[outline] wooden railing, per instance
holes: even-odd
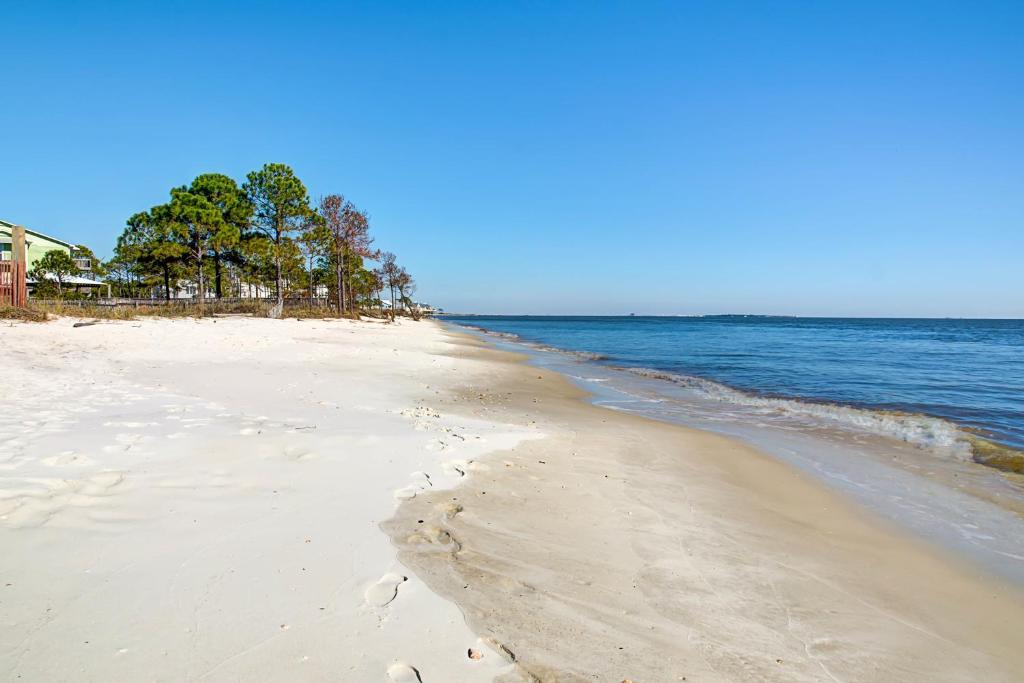
[[[22,307],[26,305],[27,295],[25,265],[23,261],[3,260],[0,264],[0,305]]]

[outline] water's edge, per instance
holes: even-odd
[[[1006,472],[1024,474],[1024,452],[973,433],[971,429],[943,417],[833,402],[805,400],[801,398],[769,395],[734,387],[709,379],[651,368],[617,366],[605,355],[584,351],[563,349],[524,339],[517,334],[490,330],[483,327],[454,321],[442,322],[542,352],[565,354],[581,361],[605,361],[604,367],[645,377],[670,382],[719,401],[758,408],[781,411],[836,423],[838,427],[852,428],[902,440],[917,446],[939,450],[945,455],[967,460]]]
[[[530,363],[560,372],[589,393],[592,404],[735,437],[808,473],[920,537],[982,565],[986,570],[1024,586],[1024,476],[981,466],[978,451],[990,444],[939,418],[752,395],[708,380],[634,368],[621,368],[593,361],[606,360],[591,353],[569,351],[522,340],[517,336],[444,320],[440,321],[454,330],[480,337],[495,346],[526,355]],[[1002,447],[991,443],[1002,457]]]

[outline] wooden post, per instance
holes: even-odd
[[[12,237],[12,259],[13,263],[12,274],[12,306],[23,307],[27,304],[27,285],[26,281],[27,269],[27,260],[25,248],[25,229],[21,226],[13,226],[11,231]]]

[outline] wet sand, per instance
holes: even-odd
[[[399,558],[435,591],[457,603],[476,634],[493,641],[518,666],[502,680],[581,681],[830,680],[853,681],[1020,680],[1024,665],[1018,637],[1024,624],[1024,596],[1017,588],[968,563],[914,539],[803,474],[735,440],[590,406],[583,393],[560,375],[523,364],[520,357],[488,348],[469,336],[451,333],[451,354],[487,368],[437,394],[428,407],[435,412],[535,429],[542,437],[478,459],[458,489],[423,493],[404,503],[384,527],[400,550]]]

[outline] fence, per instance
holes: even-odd
[[[201,301],[197,298],[140,298],[108,297],[72,299],[41,299],[32,297],[32,303],[40,306],[87,307],[124,307],[129,308],[152,307],[163,307],[181,309],[189,309],[201,306],[214,308],[237,307],[268,307],[276,303],[276,297],[233,297],[207,298]],[[284,299],[284,308],[334,308],[337,302],[324,298],[305,298],[293,297]]]
[[[269,316],[276,303],[276,298],[223,297],[219,299],[209,298],[201,302],[194,298],[169,299],[106,298],[62,299],[30,299],[29,304],[38,310],[59,314],[107,318],[126,319],[139,315],[193,316],[198,315],[242,315]],[[324,297],[312,298],[293,297],[284,299],[284,305],[280,314],[286,317],[333,317],[337,315],[335,301]],[[360,307],[359,314],[386,317],[389,311],[378,306]],[[420,312],[399,311],[399,315],[411,315],[419,318]]]
[[[0,305],[21,307],[26,304],[27,296],[26,274],[24,261],[18,260],[1,260],[0,265]]]

